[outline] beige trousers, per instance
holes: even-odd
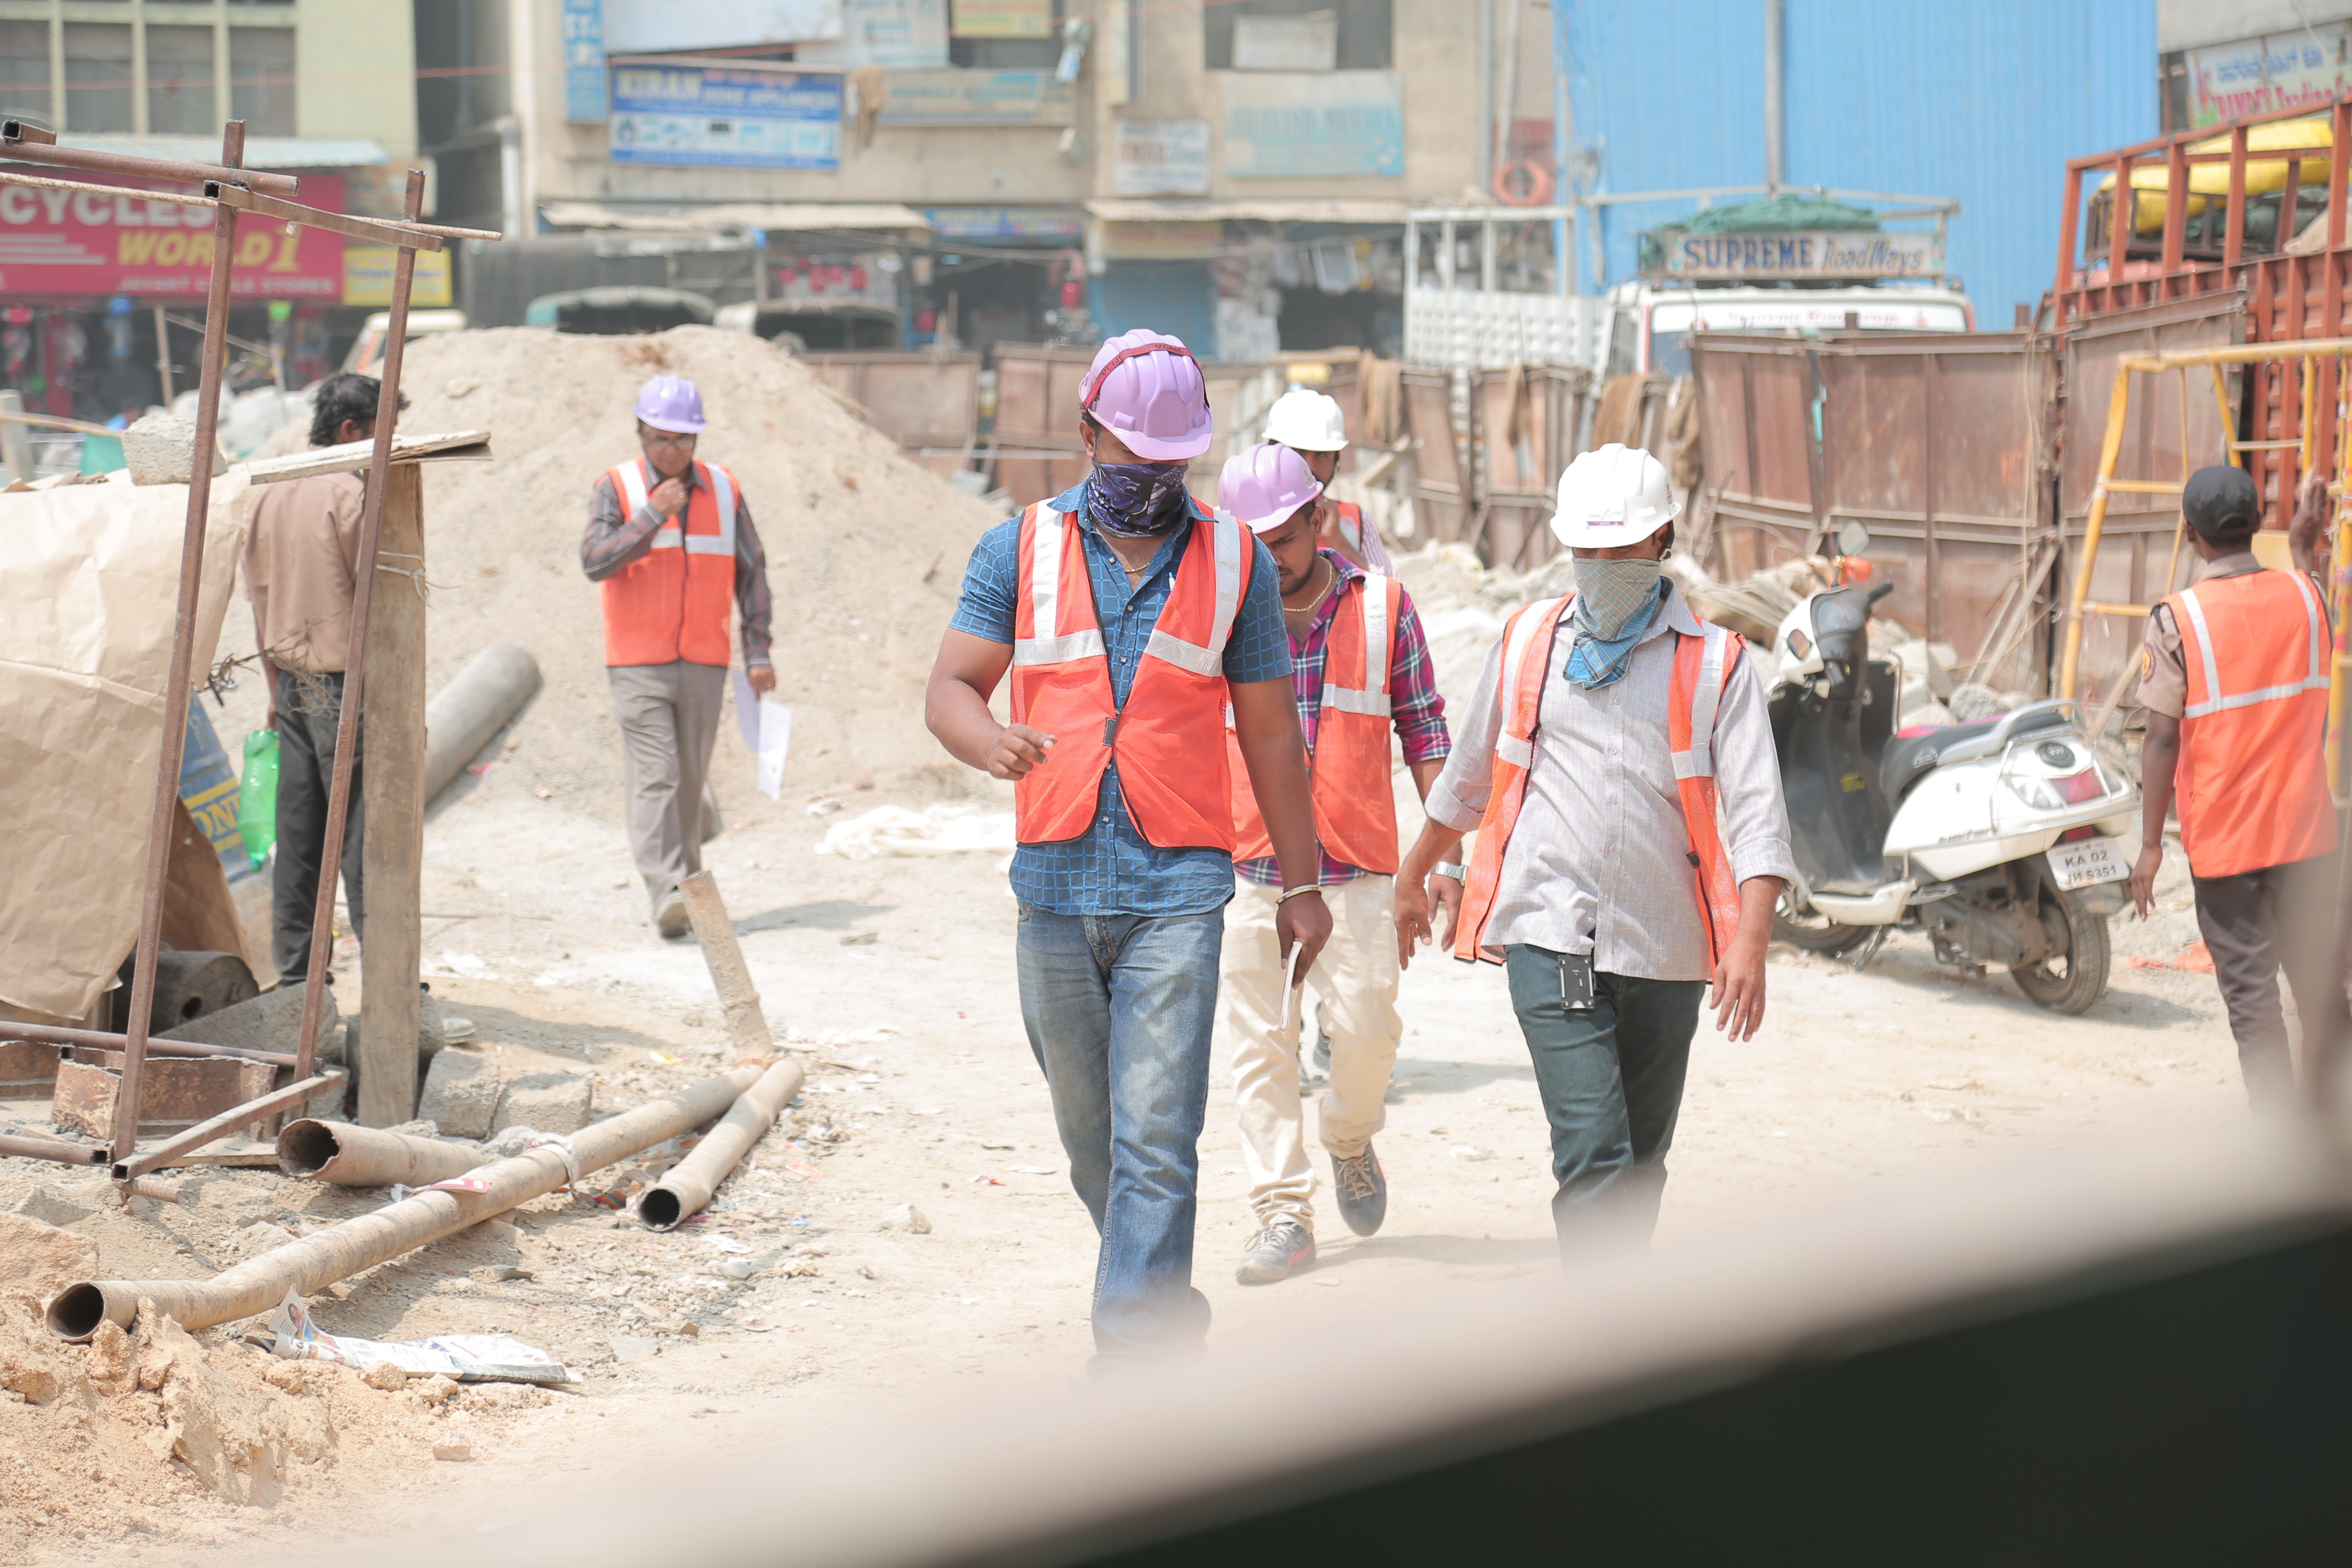
[[[622,735],[626,824],[633,856],[655,912],[687,875],[701,868],[700,847],[706,839],[706,784],[728,684],[728,669],[681,661],[657,666],[608,667],[608,679]]]
[[[1300,1016],[1307,991],[1320,1003],[1320,1021],[1332,1038],[1329,1085],[1320,1102],[1321,1146],[1338,1158],[1356,1157],[1384,1124],[1384,1100],[1402,1030],[1395,1004],[1400,980],[1390,876],[1366,876],[1322,890],[1334,922],[1331,937],[1289,1007],[1287,1029],[1281,1028],[1284,973],[1276,931],[1276,889],[1237,879],[1236,897],[1227,908],[1221,961],[1221,989],[1234,1051],[1233,1071],[1252,1207],[1261,1226],[1286,1217],[1311,1231],[1315,1173],[1305,1146],[1299,1081]]]

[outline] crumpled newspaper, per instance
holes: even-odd
[[[934,856],[971,852],[1009,853],[1015,847],[1013,814],[987,811],[974,805],[937,805],[919,812],[898,806],[881,806],[831,826],[815,848],[817,853],[861,859],[889,856]]]
[[[274,1354],[284,1359],[312,1359],[352,1366],[362,1372],[386,1361],[415,1376],[446,1375],[457,1381],[511,1381],[540,1384],[569,1384],[582,1381],[579,1376],[536,1348],[503,1333],[436,1336],[422,1342],[379,1342],[325,1333],[315,1325],[299,1294],[290,1286],[271,1321]]]

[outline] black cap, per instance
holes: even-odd
[[[2260,523],[2261,500],[2254,481],[2242,469],[2226,464],[2200,468],[2189,479],[2182,492],[2182,507],[2187,525],[2207,540],[2252,532]]]

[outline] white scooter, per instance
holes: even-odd
[[[2004,964],[2029,1000],[2058,1013],[2081,1014],[2103,994],[2111,963],[2107,918],[2124,909],[2132,862],[2122,843],[2139,803],[2137,786],[2114,765],[2098,759],[2071,701],[2041,701],[1969,722],[1893,732],[1899,675],[1894,664],[1868,658],[1868,609],[1893,584],[1816,592],[1793,609],[1779,626],[1769,700],[1801,880],[1785,893],[1774,922],[1775,937],[1817,953],[1839,954],[1868,943],[1854,967],[1865,965],[1892,929],[1924,931],[1938,961],[1975,971]],[[1840,547],[1858,555],[1868,535],[1852,523]]]

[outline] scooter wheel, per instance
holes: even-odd
[[[2086,913],[2074,897],[2059,889],[2045,874],[2041,879],[2041,916],[2052,938],[2053,952],[2035,963],[2011,967],[2011,974],[2027,998],[2045,1009],[2068,1016],[2084,1014],[2104,993],[2110,971],[2111,952],[2106,917]]]
[[[1870,928],[1840,923],[1828,919],[1808,904],[1801,910],[1794,909],[1791,898],[1785,893],[1773,915],[1772,939],[1804,951],[1827,956],[1842,955],[1858,946],[1870,935]]]

